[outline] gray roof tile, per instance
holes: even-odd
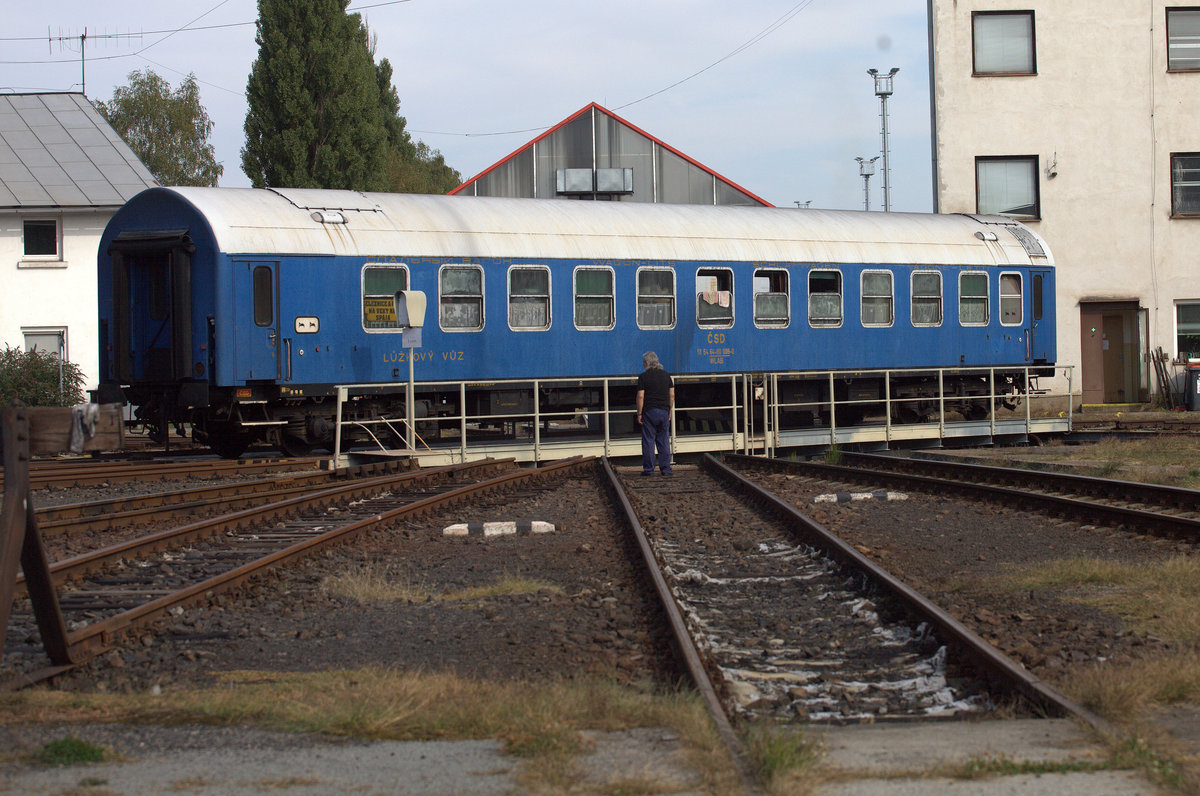
[[[158,185],[149,171],[83,95],[75,93],[47,93],[43,94],[0,94],[0,207],[25,208],[119,206],[141,190]]]

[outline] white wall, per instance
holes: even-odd
[[[1061,364],[1080,365],[1080,300],[1135,300],[1149,310],[1149,346],[1176,355],[1174,301],[1200,298],[1200,219],[1171,219],[1170,152],[1200,152],[1200,73],[1166,74],[1165,0],[1137,3],[1112,0],[933,0],[938,211],[975,212],[975,157],[987,155],[1037,155],[1040,159],[1041,220],[1027,222],[1049,242],[1058,267],[1058,351]],[[972,10],[1034,10],[1037,75],[973,77],[972,72]],[[1057,160],[1057,177],[1049,178],[1045,168]]]
[[[67,331],[67,359],[81,367],[85,378],[84,389],[96,388],[98,380],[98,333],[96,259],[100,237],[113,211],[108,210],[39,213],[26,211],[21,214],[10,212],[0,214],[0,344],[24,349],[23,327],[65,327]],[[61,260],[27,259],[23,256],[23,219],[28,218],[46,219],[53,217],[60,219],[62,232]]]

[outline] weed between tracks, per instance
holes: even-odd
[[[501,596],[531,594],[541,591],[561,593],[561,588],[548,582],[508,574],[490,585],[437,594],[428,589],[403,568],[368,560],[341,573],[324,579],[321,586],[327,594],[346,598],[361,603],[386,602],[400,602],[417,603],[431,601],[449,602],[478,600]]]

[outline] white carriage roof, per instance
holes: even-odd
[[[38,94],[0,94],[0,207],[26,209],[99,207],[116,208],[146,188],[158,185],[151,173],[84,95],[76,93],[42,93]]]
[[[1049,250],[1036,234],[1006,218],[904,213],[464,197],[301,189],[169,188],[206,216],[222,252],[250,254],[316,254],[400,258],[409,257],[631,260],[888,263],[893,264],[1051,264]]]

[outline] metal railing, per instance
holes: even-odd
[[[1067,385],[1064,391],[1032,390],[1028,368],[1024,369],[1022,389],[997,375],[1021,372],[1012,368],[894,369],[851,371],[799,371],[677,376],[671,435],[673,453],[724,451],[772,456],[780,448],[828,446],[854,442],[882,447],[916,439],[939,445],[943,439],[985,439],[1070,431],[1072,368],[1062,367],[1049,382]],[[510,456],[522,461],[539,462],[576,454],[615,457],[640,455],[641,437],[635,418],[636,377],[602,377],[471,382],[457,381],[421,382],[415,386],[416,404],[428,404],[433,414],[414,414],[411,428],[406,418],[345,419],[345,411],[357,395],[376,394],[385,389],[375,383],[337,387],[337,451],[348,435],[371,443],[355,453],[415,457],[427,465],[459,462],[486,456]],[[578,396],[567,408],[543,409],[541,397],[554,393]],[[497,403],[468,412],[469,398],[487,389]],[[912,390],[937,384],[933,395],[911,395]],[[1014,409],[995,408],[1002,399],[1015,405]],[[973,392],[954,391],[970,383]],[[865,386],[869,394],[854,394],[854,390]]]

